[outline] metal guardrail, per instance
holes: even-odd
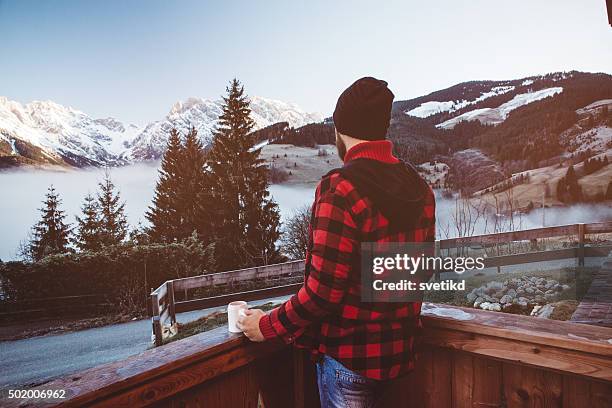
[[[286,295],[295,293],[302,284],[298,283],[223,295],[190,300],[175,301],[175,291],[212,287],[220,287],[227,284],[295,276],[304,273],[304,260],[283,263],[196,276],[166,281],[151,293],[152,326],[155,345],[161,345],[165,337],[178,332],[176,313],[184,312],[225,305],[237,299],[251,301]],[[593,257],[606,256],[612,249],[611,245],[592,247],[586,246],[585,236],[589,234],[612,233],[612,221],[596,223],[578,224],[539,228],[516,231],[446,239],[436,241],[436,251],[455,248],[468,247],[472,244],[493,245],[522,241],[533,241],[538,239],[571,236],[576,238],[577,247],[495,256],[485,258],[485,267],[497,267],[572,258],[576,258],[579,265],[584,265],[584,257]],[[166,326],[170,330],[163,330]]]

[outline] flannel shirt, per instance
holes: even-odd
[[[314,355],[326,354],[334,358],[350,369],[369,378],[380,380],[391,379],[410,371],[414,365],[414,337],[420,327],[421,302],[387,303],[366,303],[360,301],[360,265],[355,260],[362,242],[416,242],[433,241],[435,236],[435,202],[432,190],[428,186],[422,213],[418,217],[415,229],[391,233],[388,221],[367,197],[362,196],[347,179],[338,173],[332,173],[321,180],[316,189],[310,228],[310,249],[307,254],[305,283],[295,296],[260,319],[259,327],[266,339],[281,338],[287,343],[311,349]],[[346,153],[345,162],[358,158],[367,158],[392,163],[400,162],[392,154],[392,144],[388,140],[359,143]]]

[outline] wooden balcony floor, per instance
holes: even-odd
[[[600,269],[595,275],[590,287],[576,310],[569,321],[579,323],[590,324],[612,328],[612,256],[609,256]]]

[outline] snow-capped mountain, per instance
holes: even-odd
[[[9,158],[7,166],[23,164],[65,164],[80,167],[90,165],[118,165],[141,160],[157,159],[165,149],[168,133],[174,127],[185,133],[192,126],[196,128],[204,143],[208,143],[218,117],[221,113],[222,99],[212,100],[192,98],[174,104],[165,118],[142,127],[127,125],[113,118],[96,119],[78,110],[49,101],[39,101],[23,104],[0,97],[0,155]],[[309,123],[323,121],[323,115],[305,112],[296,105],[266,98],[251,97],[252,116],[257,129],[279,122],[285,121],[296,127]]]
[[[11,101],[4,97],[0,97],[0,142],[10,143],[12,154],[19,155],[19,146],[24,144],[36,148],[53,163],[64,163],[77,166],[109,164],[120,164],[119,154],[127,148],[127,142],[137,135],[139,130],[134,125],[126,126],[112,118],[100,119],[94,119],[82,112],[70,107],[66,107],[50,101],[36,101],[23,105],[19,102]]]
[[[184,133],[193,125],[205,144],[209,142],[219,116],[222,112],[222,99],[213,100],[197,98],[190,98],[185,101],[175,103],[168,114],[164,119],[150,124],[143,129],[124,152],[123,157],[129,160],[145,160],[160,157],[165,147],[170,129],[175,128]],[[323,121],[323,115],[316,113],[307,113],[300,109],[297,105],[280,101],[255,96],[250,98],[251,102],[251,117],[255,123],[255,130],[280,122],[287,122],[295,128],[310,123]]]

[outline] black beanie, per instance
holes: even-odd
[[[334,124],[339,133],[362,140],[381,140],[385,139],[390,120],[392,103],[395,95],[387,88],[387,82],[370,77],[365,77],[356,81],[341,94],[337,102],[333,115]]]

